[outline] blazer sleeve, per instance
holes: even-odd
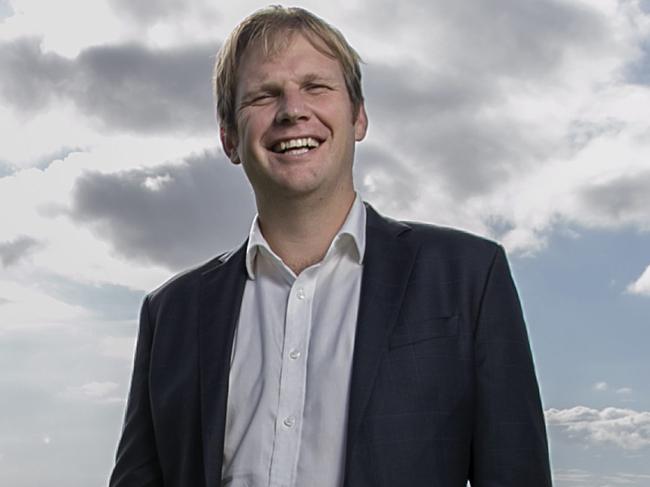
[[[547,440],[542,406],[526,329],[520,304],[503,248],[498,246],[493,258],[481,298],[475,332],[476,400],[475,419],[469,477],[473,487],[548,487],[552,486],[549,462]]]
[[[149,297],[147,296],[143,303],[140,315],[140,322],[130,389],[127,404],[122,434],[117,448],[115,465],[109,481],[109,487],[163,487],[162,476],[157,453],[150,405],[149,386],[149,367],[153,334],[149,313]]]

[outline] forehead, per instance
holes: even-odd
[[[323,42],[319,39],[300,32],[284,31],[277,33],[267,41],[260,39],[251,44],[244,53],[238,67],[238,86],[245,86],[271,80],[275,77],[293,75],[318,75],[324,77],[342,77],[342,71],[340,63]]]

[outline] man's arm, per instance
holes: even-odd
[[[470,479],[472,487],[550,487],[551,483],[546,432],[542,407],[527,334],[520,304],[503,249],[499,246],[493,259],[483,292],[478,315],[475,339],[475,352],[477,395]]]
[[[153,330],[149,317],[149,299],[147,295],[143,303],[140,316],[140,323],[135,356],[134,365],[122,434],[116,454],[116,462],[109,483],[109,487],[162,487],[162,474],[159,464],[155,441],[150,407],[149,384],[149,367]]]

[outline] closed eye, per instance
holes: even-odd
[[[272,98],[274,96],[270,93],[261,93],[252,97],[249,103],[253,104],[257,104],[268,100]]]
[[[312,83],[313,84],[308,84],[305,88],[309,93],[316,94],[323,93],[332,89],[328,86],[324,84]]]
[[[247,106],[256,105],[261,105],[265,104],[269,102],[274,98],[275,94],[270,91],[259,91],[261,92],[252,93],[245,97],[244,98],[241,104],[242,108]]]

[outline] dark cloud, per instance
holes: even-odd
[[[39,243],[36,239],[28,236],[21,236],[9,241],[0,242],[0,261],[3,267],[8,267],[17,264],[18,262],[26,257],[38,247]]]
[[[12,301],[5,298],[0,297],[0,306],[3,305],[11,303]]]
[[[80,110],[109,130],[154,133],[176,131],[191,133],[215,131],[215,124],[211,88],[211,71],[217,46],[210,44],[193,45],[166,49],[152,49],[136,44],[90,47],[71,60],[53,53],[43,53],[39,39],[22,38],[0,45],[0,69],[3,73],[0,83],[0,94],[19,112],[29,116],[44,108],[56,97],[73,101]]]
[[[591,214],[595,215],[598,220],[602,220],[615,225],[624,225],[633,223],[640,224],[643,228],[650,229],[650,172],[646,172],[640,175],[619,178],[611,182],[591,186],[583,191],[581,195],[581,200],[584,206],[589,209]]]
[[[189,157],[181,164],[165,164],[147,169],[137,169],[111,174],[89,172],[78,178],[73,191],[73,206],[69,215],[77,221],[89,225],[98,235],[112,244],[116,252],[128,259],[158,263],[175,270],[200,262],[241,243],[247,234],[254,211],[252,192],[240,168],[232,166],[226,159],[211,152]]]
[[[433,178],[442,183],[456,199],[488,192],[514,174],[516,170],[542,159],[558,147],[541,147],[538,133],[531,133],[517,123],[507,111],[497,109],[505,96],[497,89],[498,83],[450,74],[432,75],[416,67],[374,64],[367,67],[366,86],[366,104],[370,122],[370,140],[382,141],[382,146],[393,148],[389,157],[394,159],[396,165],[408,164],[411,177],[410,185],[413,190],[427,190],[420,186]],[[401,198],[410,198],[411,192],[401,193]]]
[[[216,47],[212,44],[197,45],[166,50],[153,50],[133,44],[127,45],[89,48],[81,52],[75,63],[81,72],[72,95],[77,104],[87,113],[99,116],[108,128],[124,128],[141,132],[157,132],[171,130],[210,132],[215,130],[214,111],[212,107],[211,82],[211,73]]]
[[[439,15],[443,15],[453,28],[449,31],[454,34],[449,41],[450,54],[457,54],[464,68],[479,73],[487,69],[498,74],[520,78],[545,78],[560,66],[566,54],[576,48],[597,46],[607,35],[604,18],[596,10],[576,2],[559,0],[526,1],[510,0],[489,0],[477,4],[469,2],[437,2]]]
[[[152,2],[149,0],[109,0],[109,4],[113,7],[116,12],[125,14],[129,16],[140,23],[147,24],[153,24],[160,20],[173,16],[177,17],[181,16],[186,12],[189,2],[186,0],[159,0]]]
[[[411,189],[427,190],[420,186],[435,177],[457,201],[489,192],[510,178],[545,160],[558,151],[567,149],[560,144],[546,144],[539,134],[523,126],[504,104],[513,90],[534,90],[556,82],[568,53],[584,52],[587,56],[607,38],[604,21],[595,10],[561,1],[522,2],[511,0],[492,0],[477,3],[440,1],[423,4],[408,3],[397,6],[392,0],[386,0],[367,13],[372,17],[367,24],[374,29],[385,24],[386,29],[408,24],[411,31],[421,32],[421,51],[426,52],[429,44],[433,52],[442,52],[442,57],[430,56],[426,62],[413,55],[398,66],[369,59],[364,71],[367,105],[370,118],[370,140],[381,140],[382,146],[393,147],[397,164],[408,164],[412,174]],[[405,200],[412,193],[408,192],[400,197]]]
[[[109,5],[119,14],[123,14],[127,16],[138,24],[145,26],[150,26],[159,22],[171,19],[177,21],[190,14],[192,14],[205,22],[216,24],[219,18],[219,16],[211,3],[194,0],[157,0],[153,2],[150,0],[109,0]]]
[[[586,45],[593,46],[603,42],[607,36],[604,18],[597,10],[581,4],[564,0],[521,1],[517,0],[487,0],[479,2],[450,2],[443,0],[424,2],[398,2],[394,0],[375,0],[373,8],[364,10],[364,21],[359,28],[372,29],[371,34],[378,31],[393,32],[400,39],[400,27],[419,33],[424,53],[429,43],[434,52],[440,52],[443,45],[444,58],[431,61],[462,71],[467,76],[483,76],[486,70],[503,76],[526,77],[545,77],[556,69],[566,53],[577,47]]]
[[[35,38],[22,38],[14,41],[10,41],[0,44],[0,70],[2,74],[0,81],[0,93],[13,107],[27,115],[32,115],[47,106],[56,95],[61,95],[74,72],[72,63],[66,59],[56,54],[43,52],[41,47],[40,40]]]

